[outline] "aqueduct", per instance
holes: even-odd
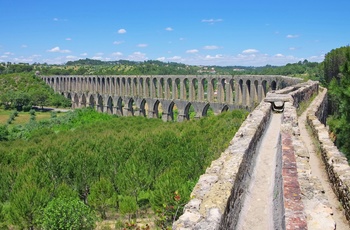
[[[188,120],[191,106],[195,113],[195,117],[198,118],[206,115],[209,108],[213,110],[216,115],[224,111],[239,108],[243,108],[250,109],[261,102],[269,90],[274,90],[283,88],[287,86],[296,84],[300,79],[274,75],[240,75],[236,76],[228,75],[157,75],[141,76],[116,75],[112,76],[42,76],[42,79],[57,92],[72,100],[72,108],[89,107],[94,107],[97,111],[124,116],[131,116],[135,115],[146,116],[150,118],[161,117],[165,121],[174,120],[174,106],[178,111],[177,121]]]

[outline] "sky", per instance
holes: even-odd
[[[88,58],[106,61],[123,60],[139,61],[154,60],[165,62],[176,62],[190,65],[247,66],[283,65],[305,60],[322,63],[325,54],[333,49],[349,45],[350,41],[350,0],[295,0],[291,1],[281,0],[217,0],[213,1],[173,0],[164,1],[158,0],[101,0],[97,1],[87,0],[0,0],[0,62],[63,64],[70,61]]]

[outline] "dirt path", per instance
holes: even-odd
[[[298,119],[300,131],[301,138],[306,146],[310,156],[310,160],[309,161],[312,173],[312,175],[316,177],[320,180],[324,190],[327,198],[329,202],[332,207],[333,213],[333,218],[336,223],[336,229],[345,230],[350,229],[348,223],[345,218],[342,212],[339,208],[341,205],[338,200],[331,187],[322,162],[319,156],[317,155],[313,141],[308,132],[306,128],[306,112],[304,112]]]
[[[252,180],[249,187],[249,192],[245,200],[239,220],[238,219],[237,229],[243,230],[262,229],[273,229],[273,192],[275,173],[276,160],[278,140],[279,139],[281,119],[281,114],[273,114],[269,123],[274,125],[269,125],[261,141],[261,143],[257,150],[258,156],[257,154],[256,164],[252,176]]]

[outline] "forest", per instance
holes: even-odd
[[[88,108],[75,110],[62,114],[51,113],[46,119],[36,120],[34,108],[40,111],[45,106],[67,108],[71,107],[71,102],[62,96],[53,92],[37,75],[102,74],[168,74],[177,75],[194,74],[278,74],[319,80],[323,86],[329,88],[329,117],[327,122],[334,141],[350,160],[350,146],[348,139],[350,132],[350,47],[346,46],[335,49],[327,53],[322,63],[313,63],[306,60],[282,66],[246,67],[238,66],[191,66],[179,63],[165,63],[157,61],[134,62],[122,60],[107,62],[89,59],[78,60],[59,65],[17,63],[0,63],[0,111],[8,111],[8,119],[0,124],[0,229],[92,229],[98,227],[111,230],[111,226],[100,225],[106,220],[114,220],[112,229],[137,229],[136,221],[144,220],[138,229],[168,229],[174,220],[181,215],[183,207],[190,198],[190,194],[199,177],[211,163],[225,149],[247,115],[247,111],[239,110],[180,123],[174,122],[164,122],[159,119],[147,119],[143,117],[121,117],[100,113]],[[25,123],[17,124],[18,115],[31,117]]]

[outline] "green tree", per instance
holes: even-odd
[[[66,198],[55,198],[51,201],[50,201],[43,211],[42,224],[43,229],[48,230],[76,229],[85,230],[90,230],[95,228],[95,221],[97,220],[95,215],[90,208],[78,199]]]
[[[42,106],[41,107],[43,110],[43,106],[46,105],[49,98],[49,93],[46,91],[37,90],[35,91],[31,94],[31,98],[34,105]]]
[[[90,194],[88,198],[89,200],[89,204],[96,210],[100,213],[102,219],[106,219],[107,217],[107,210],[113,207],[115,208],[117,203],[117,195],[113,188],[113,184],[108,180],[104,178],[101,178],[101,179],[93,184],[92,185],[90,190]]]

